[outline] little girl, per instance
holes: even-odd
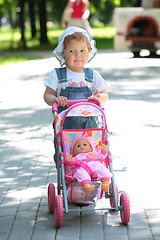
[[[70,171],[74,170],[73,173],[73,177],[77,179],[77,180],[82,186],[88,195],[89,194],[94,190],[95,186],[96,185],[91,185],[91,177],[95,177],[102,182],[102,188],[104,192],[108,191],[109,187],[109,182],[112,175],[110,172],[100,161],[102,161],[106,158],[107,154],[107,146],[103,144],[100,141],[99,145],[101,149],[101,152],[95,150],[94,146],[90,140],[86,137],[82,136],[84,137],[79,137],[75,139],[72,145],[72,154],[67,155],[66,157],[67,165],[70,169]]]
[[[98,100],[103,103],[108,100],[108,94],[106,88],[106,82],[98,72],[90,68],[83,68],[87,63],[93,59],[97,52],[97,50],[95,47],[95,41],[91,39],[90,35],[82,28],[74,27],[68,27],[59,37],[59,42],[58,46],[54,49],[53,53],[56,58],[60,62],[61,66],[66,65],[66,67],[57,68],[53,69],[47,78],[44,82],[46,89],[44,93],[44,100],[48,105],[52,106],[54,102],[57,102],[60,106],[58,110],[60,112],[66,108],[63,107],[67,104],[67,100],[76,99],[83,99]],[[98,127],[95,118],[91,117],[74,117],[72,118],[67,118],[63,126],[65,129],[69,128],[80,129],[84,129]],[[56,137],[54,140],[56,145]],[[56,163],[56,156],[55,161]]]
[[[59,37],[59,44],[53,52],[54,55],[60,63],[62,67],[64,64],[67,68],[53,69],[47,78],[44,83],[46,87],[44,95],[44,99],[48,105],[52,106],[55,101],[61,106],[65,106],[67,102],[67,99],[85,99],[98,100],[104,103],[108,100],[108,94],[106,90],[106,82],[98,72],[94,70],[83,67],[92,59],[93,59],[97,52],[97,50],[95,47],[95,41],[91,39],[88,33],[83,29],[75,27],[68,27]]]

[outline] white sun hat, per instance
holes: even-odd
[[[89,54],[88,61],[89,62],[93,59],[97,52],[98,52],[95,46],[95,40],[91,39],[91,38],[87,31],[83,29],[78,27],[70,26],[60,35],[58,39],[58,43],[57,47],[53,50],[53,54],[57,59],[60,62],[61,66],[65,65],[66,63],[64,57],[64,40],[66,36],[74,34],[76,32],[80,32],[84,34],[88,39],[91,47],[91,50]]]

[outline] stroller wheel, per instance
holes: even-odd
[[[113,187],[112,183],[110,183],[109,190],[110,200],[110,204],[113,209],[115,206],[115,201],[113,191]],[[119,195],[118,191],[118,187],[116,184],[116,189],[117,199],[119,203]]]
[[[55,204],[54,215],[54,219],[56,227],[61,227],[63,222],[63,201],[61,196],[59,195],[57,195],[55,199]]]
[[[54,184],[50,183],[48,186],[48,206],[49,212],[54,213],[55,198],[55,188]]]
[[[130,204],[129,197],[127,193],[123,192],[120,197],[120,206],[123,208],[120,210],[120,214],[121,218],[123,224],[128,224],[130,220]]]

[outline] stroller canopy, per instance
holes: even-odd
[[[93,103],[83,102],[81,103],[75,104],[67,109],[63,111],[56,116],[55,123],[55,127],[56,137],[58,137],[63,127],[63,123],[66,117],[80,116],[84,117],[95,116],[100,116],[102,119],[103,126],[106,127],[106,119],[103,111],[100,107]]]

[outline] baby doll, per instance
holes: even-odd
[[[71,194],[71,189],[68,190],[68,197],[70,200],[71,196],[72,194],[72,202],[80,202],[85,201],[85,192],[81,189],[75,187],[74,186]]]
[[[108,169],[99,161],[101,161],[105,159],[107,155],[107,146],[101,143],[100,141],[99,145],[101,150],[101,152],[95,150],[94,146],[90,140],[86,137],[82,136],[75,139],[72,145],[72,154],[70,154],[66,156],[67,166],[73,169],[74,169],[73,177],[77,179],[77,180],[82,186],[88,195],[89,194],[94,190],[95,186],[91,184],[91,177],[95,177],[102,182],[102,188],[104,192],[108,191],[109,187],[109,182],[112,175]]]
[[[101,184],[100,183],[96,181],[92,183],[96,186],[95,187],[94,191],[90,192],[92,193],[88,195],[80,186],[78,182],[73,183],[73,188],[69,188],[67,191],[67,196],[69,201],[74,203],[75,205],[82,206],[86,206],[90,204],[91,202],[95,203],[97,199],[99,199],[101,195],[101,187],[100,189]]]

